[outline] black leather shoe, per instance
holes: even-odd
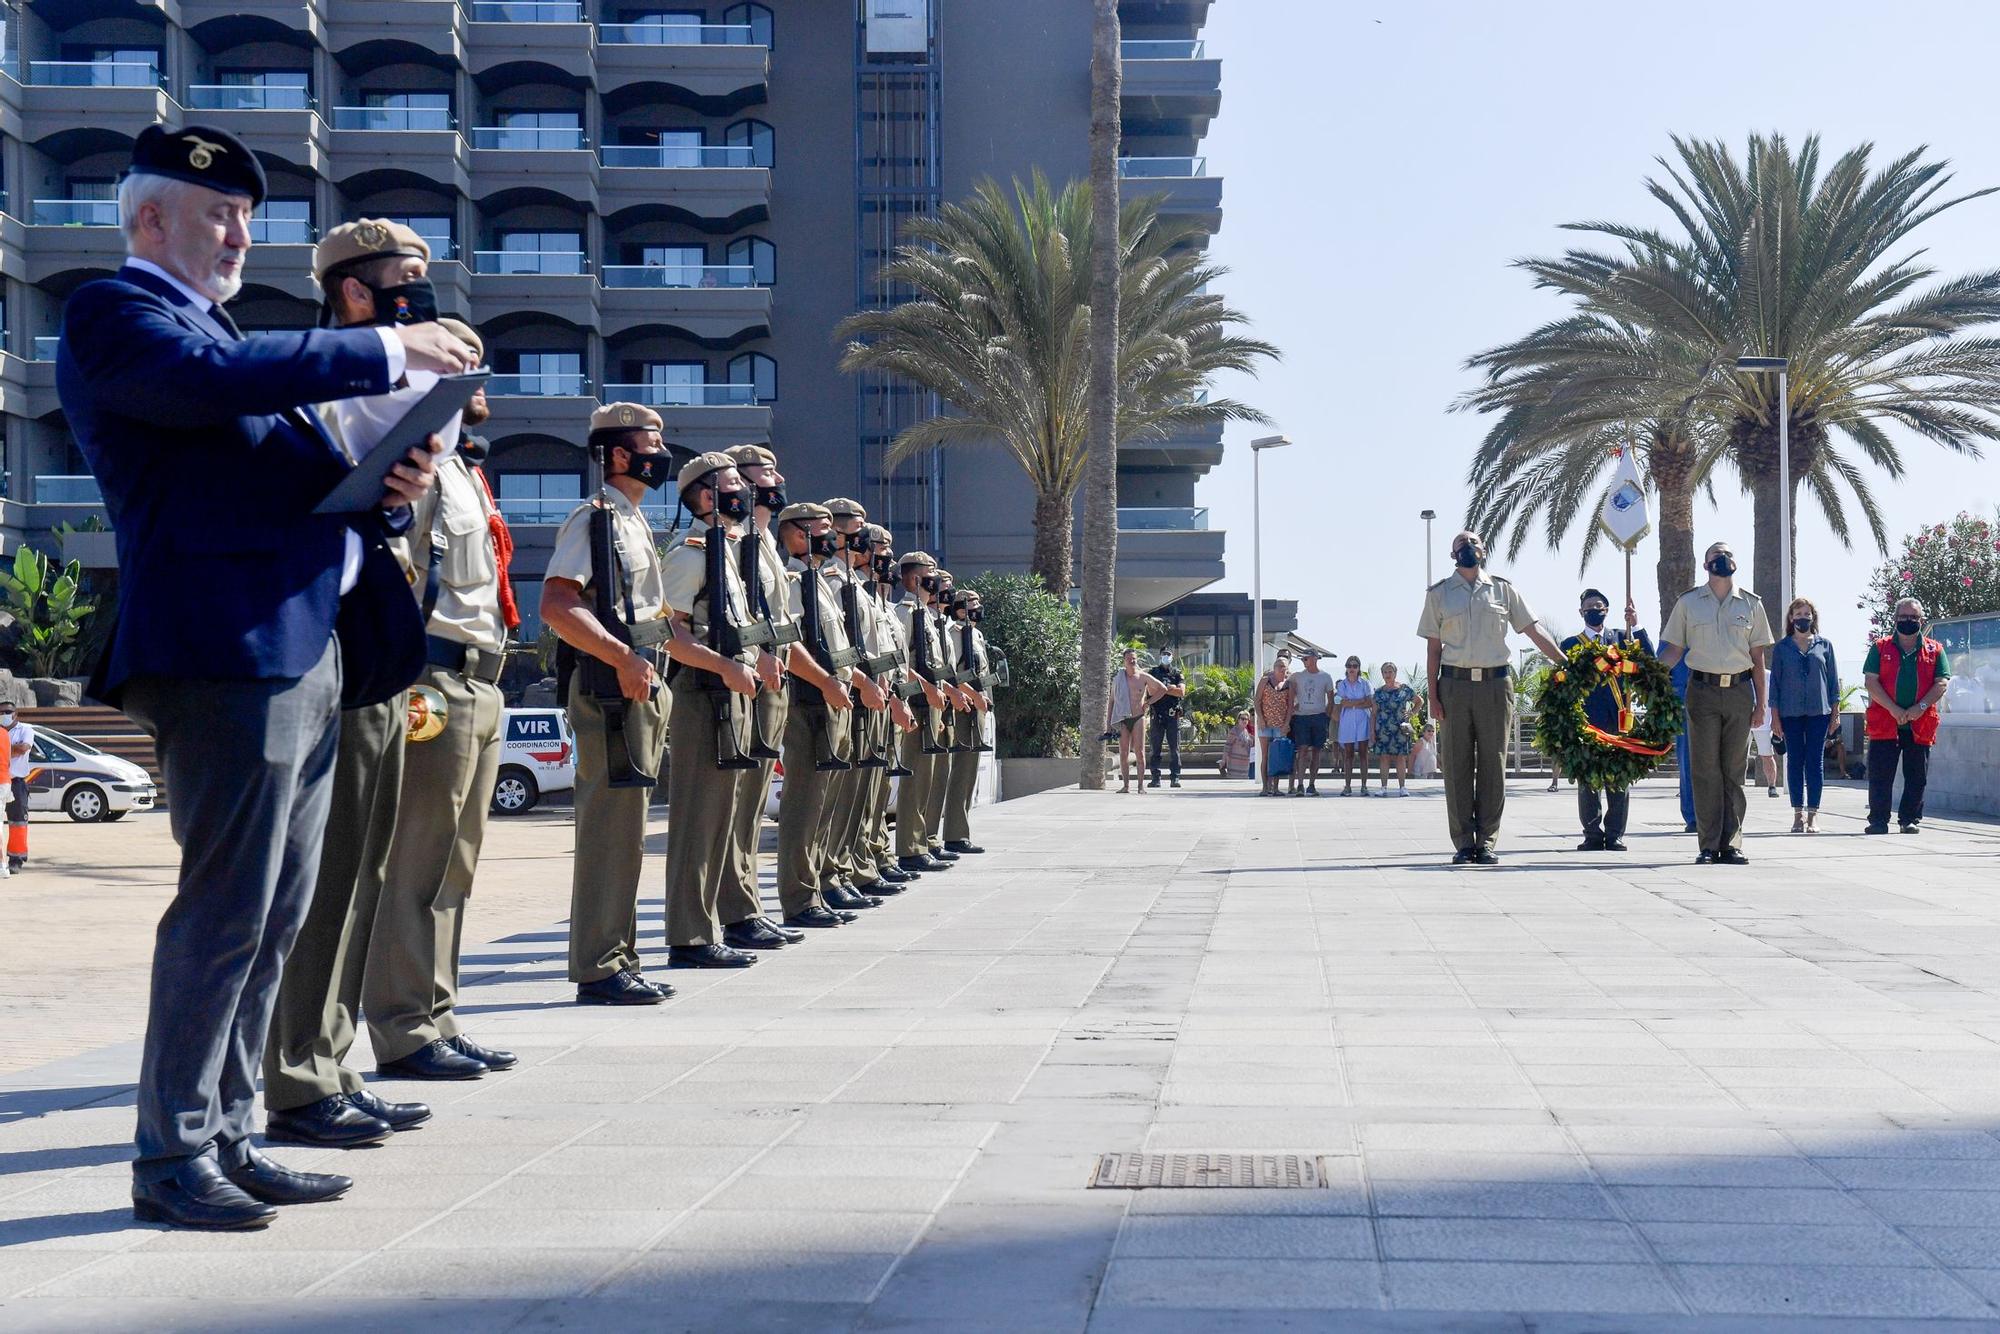
[[[1160,786],[1160,779],[1155,775],[1147,784],[1148,787],[1157,788]]]
[[[1904,823],[1899,826],[1899,833],[1906,835],[1914,835],[1920,833],[1920,826],[1916,823]]]
[[[1181,782],[1178,778],[1170,779],[1170,787],[1177,789],[1182,786]]]
[[[393,1124],[356,1105],[347,1095],[334,1094],[302,1107],[268,1113],[264,1135],[268,1141],[334,1148],[349,1148],[378,1144],[388,1139],[395,1129]]]
[[[652,1005],[665,1000],[670,993],[628,971],[621,971],[602,979],[577,985],[576,1001],[580,1004],[615,1005]]]
[[[415,1102],[391,1103],[364,1089],[345,1095],[351,1104],[368,1115],[389,1124],[394,1131],[402,1131],[415,1128],[431,1118],[432,1112],[426,1104]]]
[[[442,1039],[438,1039],[397,1060],[378,1064],[377,1073],[385,1077],[426,1080],[463,1080],[481,1078],[489,1069],[484,1063],[461,1054]]]
[[[776,934],[788,944],[801,943],[805,939],[804,932],[785,928],[767,916],[760,915],[757,920]]]
[[[706,968],[739,968],[751,966],[758,961],[757,955],[719,944],[692,946],[671,946],[669,952],[670,964],[679,967]]]
[[[1732,847],[1723,849],[1718,858],[1720,864],[1733,865],[1747,865],[1749,860],[1741,850]]]
[[[946,863],[956,862],[959,858],[959,854],[953,851],[948,850],[942,843],[930,845],[927,850],[929,855],[932,859]]]
[[[897,868],[908,874],[917,875],[925,872],[944,869],[944,864],[935,863],[925,854],[908,855],[897,858]]]
[[[853,892],[866,896],[881,897],[891,897],[905,892],[904,885],[878,880],[855,882],[852,887]]]
[[[952,840],[945,844],[946,852],[954,854],[983,854],[985,849],[967,840]],[[1159,783],[1155,782],[1152,786],[1157,787]]]
[[[240,1190],[254,1199],[272,1205],[296,1205],[331,1201],[348,1191],[353,1185],[352,1179],[342,1175],[298,1172],[286,1169],[260,1154],[255,1148],[245,1145],[245,1161],[240,1166],[222,1169],[224,1176]]]
[[[135,1183],[132,1190],[134,1219],[192,1229],[229,1230],[265,1228],[277,1212],[231,1182],[213,1158],[203,1157],[188,1161],[170,1178],[151,1184]]]
[[[1867,825],[1862,832],[1866,835],[1885,835],[1889,832],[1886,825]]]
[[[1471,860],[1474,864],[1483,865],[1498,865],[1500,861],[1499,857],[1489,847],[1481,847],[1474,850]]]
[[[1717,862],[1717,855],[1711,850],[1703,849],[1699,854],[1696,860],[1696,865],[1711,865]]]
[[[835,910],[852,912],[879,907],[882,899],[860,894],[845,885],[833,884],[821,888],[821,900]]]
[[[1629,850],[1627,844],[1621,839],[1610,838],[1604,841],[1603,850],[1620,854]]]
[[[784,939],[768,928],[758,918],[750,918],[742,922],[725,925],[723,932],[723,943],[730,948],[738,951],[775,950],[783,948],[786,943]]]
[[[877,867],[879,877],[883,882],[897,884],[905,884],[918,878],[917,874],[905,871],[898,866],[891,864]]]
[[[1580,852],[1595,852],[1607,850],[1607,840],[1586,838],[1583,842],[1578,845],[1576,850]]]
[[[852,914],[838,913],[817,903],[799,912],[788,916],[783,920],[787,926],[797,928],[817,929],[837,927],[852,919]]]
[[[493,1070],[503,1070],[513,1068],[519,1061],[514,1053],[484,1047],[462,1034],[446,1040],[449,1045],[460,1054],[483,1063]]]
[[[1452,865],[1462,865],[1471,863],[1475,854],[1474,849],[1468,848],[1463,848],[1456,851],[1452,859]]]

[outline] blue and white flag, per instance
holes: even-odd
[[[1614,473],[1599,510],[1597,521],[1603,532],[1628,553],[1651,531],[1647,493],[1630,450],[1621,448],[1617,452]]]

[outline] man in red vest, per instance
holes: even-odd
[[[1946,691],[1950,675],[1949,660],[1939,642],[1923,634],[1924,607],[1916,598],[1905,598],[1895,605],[1895,633],[1874,642],[1864,663],[1864,679],[1869,699],[1866,715],[1869,810],[1865,834],[1887,834],[1890,805],[1899,759],[1905,787],[1898,809],[1900,833],[1916,834],[1922,816],[1929,755],[1939,724],[1938,703]]]

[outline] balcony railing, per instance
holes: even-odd
[[[583,20],[583,4],[559,0],[476,0],[471,6],[472,18],[479,22],[528,23],[577,23]]]
[[[1124,178],[1146,179],[1157,178],[1183,178],[1206,177],[1207,165],[1205,156],[1186,157],[1121,157],[1118,161],[1119,175]]]
[[[1207,507],[1118,507],[1117,512],[1117,526],[1120,531],[1205,531],[1208,527],[1209,511]]]
[[[615,265],[602,267],[601,272],[603,285],[608,288],[661,288],[682,289],[705,288],[745,288],[755,286],[755,268],[751,265]]]
[[[187,106],[193,109],[211,110],[312,110],[316,104],[308,90],[299,87],[196,84],[189,86]]]
[[[33,203],[33,221],[35,225],[50,226],[114,227],[118,225],[118,207],[115,200],[99,200],[37,199]]]
[[[359,107],[333,107],[333,127],[340,130],[376,131],[421,130],[451,130],[456,126],[449,110],[438,108]]]
[[[584,131],[577,127],[473,127],[467,133],[473,149],[514,150],[575,150],[587,147]]]
[[[105,60],[83,61],[38,61],[28,61],[30,85],[81,87],[161,87],[161,70],[154,62]]]
[[[473,272],[479,274],[518,274],[573,276],[589,272],[585,252],[480,250],[474,252]]]
[[[599,42],[610,45],[645,45],[690,46],[718,45],[747,46],[754,44],[754,29],[749,25],[742,25],[650,22],[599,24]]]
[[[1126,61],[1141,60],[1178,60],[1199,59],[1205,57],[1205,42],[1200,39],[1186,40],[1121,40],[1121,58]]]
[[[57,353],[57,348],[60,341],[59,336],[37,336],[32,339],[32,360],[42,362],[55,361]]]
[[[750,384],[610,384],[603,387],[606,401],[614,402],[623,401],[654,407],[684,407],[757,406],[755,386]]]
[[[252,218],[247,225],[252,242],[256,244],[311,244],[317,239],[316,230],[310,222],[297,219],[264,219]]]
[[[510,526],[559,525],[582,501],[575,498],[526,498],[501,496],[495,502],[501,515]],[[675,505],[648,501],[639,505],[640,512],[648,520],[656,538],[663,538],[688,526],[689,518],[683,511],[679,525],[675,525]]]
[[[96,477],[87,475],[39,475],[34,478],[36,502],[40,504],[85,505],[102,505],[104,499]]]
[[[747,145],[714,145],[692,146],[657,145],[605,145],[600,150],[602,164],[607,167],[678,169],[710,167],[750,167],[755,165],[755,149]]]
[[[545,372],[493,374],[487,382],[488,396],[518,397],[579,396],[588,393],[589,378],[580,373]]]

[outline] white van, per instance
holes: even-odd
[[[495,814],[519,814],[535,808],[544,792],[573,789],[575,782],[575,743],[564,709],[556,708],[510,708],[503,711],[501,757],[491,806]]]

